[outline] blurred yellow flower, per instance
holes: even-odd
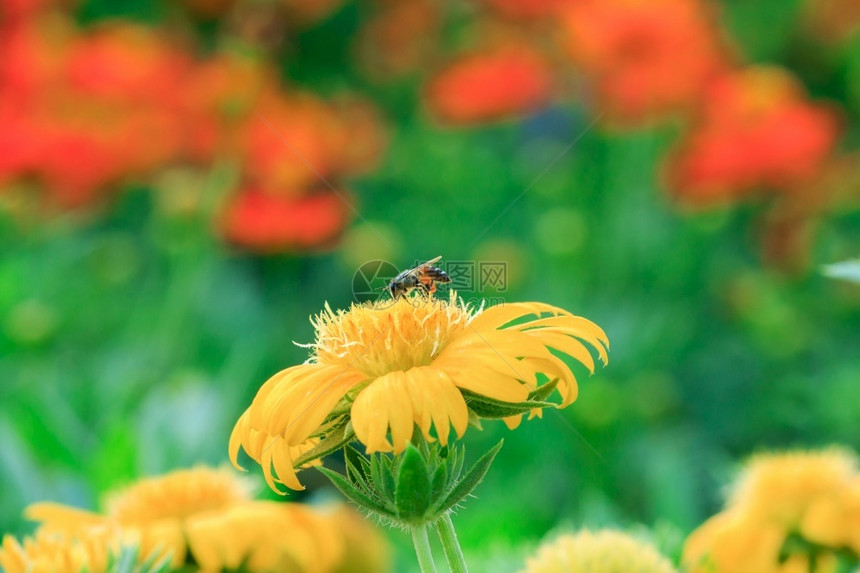
[[[523,573],[676,573],[675,569],[667,558],[660,554],[654,547],[623,532],[611,530],[592,531],[583,530],[575,534],[566,534],[542,545],[534,556],[528,559]]]
[[[707,521],[689,536],[684,546],[683,561],[691,573],[786,573],[815,571],[819,573],[837,571],[839,567],[837,553],[846,549],[860,553],[860,477],[855,456],[848,450],[832,448],[821,451],[805,451],[758,455],[751,459],[733,487],[725,510]]]
[[[175,471],[162,476],[142,479],[108,496],[105,516],[53,503],[32,504],[25,512],[28,518],[41,522],[40,531],[57,536],[74,537],[98,527],[110,527],[121,531],[124,539],[130,539],[140,546],[140,555],[170,555],[172,567],[177,568],[192,562],[205,572],[235,569],[242,565],[246,571],[257,572],[283,571],[312,572],[330,572],[340,562],[344,541],[327,518],[300,504],[254,501],[244,480],[230,469],[198,468]]]
[[[124,528],[133,528],[140,532],[141,548],[143,552],[162,547],[171,552],[173,565],[178,566],[185,562],[187,546],[186,535],[190,523],[210,512],[228,509],[234,505],[252,499],[248,484],[234,473],[225,468],[218,469],[200,466],[192,469],[177,470],[164,475],[142,479],[125,488],[107,495],[106,514]]]
[[[452,290],[448,300],[403,297],[384,308],[368,303],[351,306],[349,310],[334,312],[328,307],[312,320],[316,333],[309,362],[277,373],[262,385],[250,407],[242,414],[231,435],[229,449],[231,459],[238,468],[238,451],[243,448],[263,469],[268,485],[277,491],[276,481],[295,489],[302,489],[293,465],[300,452],[309,448],[308,440],[325,436],[329,431],[350,421],[356,437],[366,446],[367,452],[402,452],[411,438],[416,423],[427,440],[448,444],[451,426],[462,437],[470,418],[465,393],[504,403],[522,403],[537,386],[539,373],[558,380],[562,408],[576,399],[577,382],[567,363],[549,349],[568,355],[593,372],[595,364],[588,346],[594,348],[602,362],[607,362],[608,341],[604,332],[591,321],[542,303],[512,303],[479,311],[462,302]],[[523,415],[506,417],[507,426],[515,428]]]
[[[105,526],[86,528],[73,535],[67,532],[41,530],[19,543],[12,535],[5,535],[0,550],[0,568],[7,573],[79,573],[83,571],[90,573],[107,573],[109,555],[118,553],[121,545],[118,530]]]
[[[859,477],[857,460],[853,453],[845,449],[832,448],[827,450],[804,452],[790,452],[779,454],[761,454],[751,459],[737,481],[729,500],[729,507],[742,507],[758,521],[778,524],[785,532],[797,529],[804,538],[811,542],[832,546],[847,545],[849,533],[847,507],[844,503],[852,485]]]

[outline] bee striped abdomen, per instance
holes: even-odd
[[[432,267],[427,267],[423,270],[423,274],[433,280],[442,283],[452,282],[448,274],[440,268],[430,266]]]

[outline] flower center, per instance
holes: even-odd
[[[404,297],[385,307],[373,303],[353,304],[349,310],[334,312],[327,304],[324,311],[312,319],[316,332],[316,342],[307,346],[313,350],[309,362],[355,368],[372,377],[377,377],[390,372],[426,365],[454,338],[465,330],[472,319],[480,313],[462,302],[452,290],[448,301],[432,298]]]

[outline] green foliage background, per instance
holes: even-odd
[[[860,287],[822,277],[815,266],[856,256],[860,237],[859,213],[837,213],[821,223],[814,245],[812,270],[803,276],[786,276],[762,267],[755,221],[760,204],[692,215],[675,210],[660,187],[654,169],[671,141],[673,125],[630,133],[607,133],[598,123],[544,175],[540,174],[593,119],[576,101],[512,125],[448,131],[431,125],[416,108],[415,85],[364,86],[392,118],[393,140],[383,168],[353,185],[360,215],[339,249],[322,254],[262,257],[229,250],[213,236],[209,218],[168,218],[156,208],[147,189],[130,189],[98,217],[68,216],[48,221],[24,221],[3,215],[0,231],[0,531],[27,532],[20,512],[27,503],[49,499],[95,508],[101,492],[139,477],[201,462],[225,464],[227,438],[233,424],[268,375],[307,358],[292,342],[312,339],[309,317],[327,301],[336,309],[349,305],[356,262],[383,257],[400,267],[441,253],[448,260],[482,260],[501,253],[519,273],[503,296],[510,301],[540,300],[569,309],[602,325],[612,341],[610,366],[581,384],[580,398],[569,408],[526,423],[513,433],[492,422],[465,437],[473,458],[503,437],[506,443],[478,494],[454,519],[469,558],[479,557],[486,567],[516,555],[558,526],[654,524],[668,538],[685,534],[718,509],[723,489],[740,460],[756,450],[840,443],[860,450]],[[750,60],[784,63],[800,73],[816,96],[838,99],[846,105],[846,146],[857,139],[858,85],[851,80],[860,68],[860,44],[831,60],[797,48],[794,35],[801,7],[792,0],[725,2],[724,20]],[[320,91],[360,83],[338,38],[362,15],[360,6],[350,5],[297,42],[302,57],[284,61],[286,75]],[[150,4],[91,2],[84,16],[97,19],[110,8],[157,21]],[[311,470],[304,477],[311,491],[324,486],[323,478]],[[409,564],[408,540],[394,532],[398,541]]]

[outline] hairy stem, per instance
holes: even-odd
[[[414,545],[420,568],[422,573],[436,573],[436,569],[433,560],[427,530],[427,523],[420,525],[413,525],[411,529]]]
[[[461,548],[459,544],[454,526],[451,519],[451,513],[447,512],[443,517],[439,519],[436,523],[437,530],[450,568],[453,573],[467,573],[467,568]]]

